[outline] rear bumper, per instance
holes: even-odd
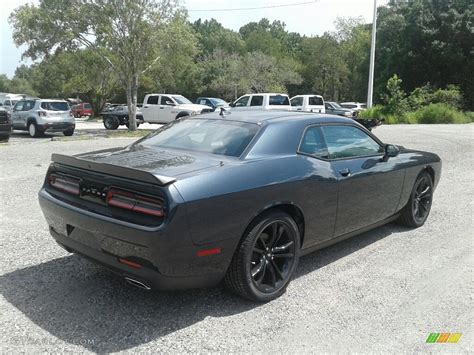
[[[57,131],[62,131],[75,128],[75,122],[47,122],[49,123],[40,124],[38,125],[41,130],[44,131],[50,131],[48,132]]]
[[[233,253],[232,249],[221,243],[204,247],[193,244],[185,226],[184,219],[179,218],[181,214],[178,210],[175,214],[180,222],[175,225],[169,224],[162,228],[155,228],[139,226],[126,222],[118,221],[80,209],[55,198],[44,189],[39,191],[39,200],[41,208],[50,228],[50,233],[57,243],[67,250],[89,259],[108,268],[123,278],[128,277],[139,281],[154,289],[179,289],[209,287],[217,284],[224,276]],[[224,251],[219,254],[202,257],[197,257],[198,250],[219,247]],[[141,266],[138,268],[129,266],[118,260],[125,259]]]

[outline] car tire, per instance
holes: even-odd
[[[294,220],[287,214],[279,211],[275,211],[264,214],[249,226],[236,250],[224,280],[227,287],[237,294],[249,300],[260,302],[267,302],[277,298],[285,292],[297,266],[300,254],[300,235],[298,227]]]
[[[409,227],[416,228],[420,227],[424,224],[430,213],[433,195],[433,182],[431,176],[428,172],[424,171],[417,177],[408,202],[401,212],[399,219],[400,223]]]
[[[114,130],[118,128],[119,126],[119,122],[117,118],[113,116],[107,116],[103,118],[103,122],[104,126],[107,130]]]
[[[72,136],[74,133],[74,128],[70,128],[72,129],[68,129],[64,131],[63,132],[64,136]]]
[[[30,122],[28,125],[28,132],[30,136],[30,137],[35,138],[40,137],[42,134],[42,132],[36,123],[37,122]]]

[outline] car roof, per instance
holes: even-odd
[[[314,113],[278,110],[248,110],[244,111],[231,111],[226,113],[224,117],[220,116],[220,113],[215,112],[201,115],[194,118],[199,119],[199,118],[206,119],[216,119],[234,121],[259,124],[259,125],[277,122],[289,121],[297,119],[301,122],[302,120],[312,122],[316,119],[321,123],[346,123],[355,122],[351,119],[335,115]]]

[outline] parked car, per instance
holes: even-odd
[[[434,191],[440,179],[441,161],[436,154],[385,144],[354,120],[325,114],[267,111],[234,112],[224,117],[214,113],[175,121],[128,146],[70,156],[54,154],[43,185],[39,193],[39,202],[53,238],[68,251],[87,257],[113,270],[131,284],[146,289],[173,289],[212,286],[223,280],[236,293],[251,300],[265,302],[282,295],[294,274],[300,256],[394,220],[415,228],[423,225],[429,215]]]
[[[196,100],[196,104],[209,106],[214,110],[212,111],[216,111],[217,108],[221,108],[228,109],[230,108],[229,104],[225,101],[219,98],[205,97],[200,97]]]
[[[194,104],[182,95],[170,94],[147,94],[145,97],[142,109],[143,121],[151,123],[167,123],[183,117],[201,114],[211,112],[214,110],[210,107],[205,105]]]
[[[2,106],[7,112],[11,112],[16,103],[20,100],[25,99],[37,99],[39,98],[29,96],[27,95],[20,94],[4,93],[0,93],[0,106]]]
[[[355,112],[351,109],[345,108],[341,106],[336,102],[330,102],[326,101],[325,104],[325,109],[326,113],[331,114],[333,114],[346,117],[350,117],[355,116]]]
[[[351,102],[344,102],[339,104],[344,108],[350,109],[356,112],[359,112],[363,110],[367,109],[367,107],[365,103]]]
[[[13,129],[20,130],[27,130],[31,137],[38,137],[47,132],[55,132],[62,131],[65,136],[72,136],[75,128],[75,119],[68,103],[63,100],[53,100],[43,99],[31,100],[21,100],[16,103],[11,114]]]
[[[8,141],[12,130],[12,125],[10,115],[7,111],[7,110],[2,107],[0,107],[0,142],[3,142]]]
[[[93,115],[93,111],[92,106],[90,103],[79,103],[79,104],[72,106],[72,111],[74,115],[74,117],[79,118],[84,116],[88,116],[89,117]]]
[[[288,95],[284,94],[274,93],[259,93],[257,94],[250,94],[244,95],[240,97],[229,105],[232,107],[232,111],[251,110],[291,110],[290,101]]]
[[[129,127],[129,120],[128,109],[127,105],[114,105],[109,107],[100,113],[103,119],[103,123],[105,128],[109,130],[113,130],[117,129],[120,125],[124,125]],[[141,110],[137,107],[136,117],[137,123],[137,127],[144,122],[143,117]]]
[[[291,109],[297,111],[310,112],[325,113],[325,109],[324,100],[322,96],[318,95],[297,95],[290,99],[291,105]]]

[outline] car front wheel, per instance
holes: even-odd
[[[408,202],[401,212],[400,218],[399,219],[400,223],[410,227],[417,228],[423,225],[428,217],[431,209],[433,194],[433,182],[430,174],[425,171],[423,171],[416,180]]]
[[[297,224],[288,214],[281,212],[272,212],[264,215],[255,222],[245,234],[233,257],[225,278],[226,285],[236,293],[245,298],[260,302],[267,302],[281,296],[285,291],[293,275],[298,263],[300,252],[300,235]]]

